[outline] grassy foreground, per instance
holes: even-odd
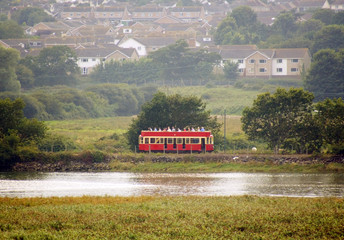
[[[344,239],[344,199],[332,198],[286,198],[247,196],[218,197],[85,197],[43,198],[0,198],[0,239],[159,239]]]

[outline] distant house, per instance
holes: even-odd
[[[110,35],[108,36],[115,35],[117,31],[111,26],[97,25],[83,25],[79,27],[69,31],[67,34],[73,36],[103,36]]]
[[[149,6],[138,7],[130,8],[128,10],[131,14],[132,20],[137,21],[153,21],[159,19],[164,16],[166,16],[166,12],[165,8],[157,6],[151,6],[147,5]]]
[[[324,3],[322,8],[326,9],[330,9],[336,12],[340,11],[344,11],[344,0],[338,0],[330,1],[326,0],[325,3]]]
[[[145,56],[150,52],[151,52],[155,51],[159,49],[175,43],[178,39],[177,38],[169,37],[144,37],[140,38],[130,38],[124,39],[119,42],[118,46],[124,48],[135,48],[138,53],[140,57]]]
[[[311,56],[308,49],[304,48],[275,49],[256,49],[255,45],[246,45],[246,47],[240,46],[226,48],[226,47],[215,48],[208,50],[218,52],[222,58],[222,67],[226,61],[230,61],[238,63],[239,72],[241,76],[260,77],[291,76],[301,76],[302,71],[309,69],[311,62]]]
[[[111,20],[118,21],[122,19],[125,11],[125,7],[96,7],[94,11],[94,18],[102,20],[107,19]]]
[[[78,59],[77,63],[81,70],[82,75],[87,75],[91,73],[96,66],[112,60],[115,61],[127,61],[138,60],[139,56],[134,48],[126,49],[120,48],[116,46],[101,48],[94,48],[76,49],[76,52]]]
[[[311,11],[313,10],[322,8],[324,4],[324,0],[297,0],[299,1],[294,1],[296,12],[304,12]]]
[[[176,7],[169,9],[169,13],[171,16],[184,21],[187,22],[193,22],[202,21],[205,17],[205,12],[203,7],[201,6],[189,6],[187,7]]]
[[[90,7],[68,7],[63,9],[60,15],[62,19],[87,19],[95,16],[93,14],[93,9]]]
[[[71,27],[60,21],[56,22],[41,22],[33,26],[30,30],[30,34],[32,35],[36,35],[40,36],[44,35],[46,36],[50,35],[57,36],[62,36],[66,34],[72,27]]]
[[[0,46],[4,47],[5,48],[11,48],[15,49],[19,51],[21,57],[24,57],[28,55],[32,55],[32,53],[34,53],[33,55],[38,55],[35,53],[38,53],[45,45],[44,41],[40,39],[3,39],[1,40],[0,41]]]

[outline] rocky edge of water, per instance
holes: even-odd
[[[297,164],[301,165],[314,164],[320,164],[339,163],[344,164],[344,156],[316,156],[294,155],[290,156],[286,155],[245,155],[223,154],[209,154],[187,155],[177,155],[173,154],[159,155],[150,155],[116,155],[106,156],[103,162],[82,161],[82,159],[78,160],[66,161],[67,160],[50,163],[37,161],[25,162],[18,162],[10,169],[13,171],[39,171],[48,172],[57,171],[61,172],[76,171],[112,171],[111,163],[116,161],[121,162],[128,162],[134,164],[138,164],[147,162],[156,163],[168,163],[189,162],[208,163],[212,162],[225,163],[262,163],[279,165],[286,164]]]

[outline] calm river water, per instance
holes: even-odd
[[[62,173],[58,172],[52,173],[8,173],[0,172],[0,197],[39,197],[62,196],[81,196],[85,195],[98,196],[125,196],[158,195],[170,196],[181,195],[218,196],[243,195],[278,196],[307,197],[327,197],[331,196],[340,197],[344,197],[344,173],[328,174],[278,174],[256,173],[191,173],[183,174],[175,173],[171,174],[167,173],[120,173],[114,172],[86,173],[74,172]]]

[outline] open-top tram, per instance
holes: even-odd
[[[139,137],[139,151],[144,152],[175,152],[179,153],[188,152],[212,152],[214,149],[214,143],[213,136],[210,131],[194,131],[196,132],[188,131],[175,132],[161,131],[141,131],[141,135]]]

